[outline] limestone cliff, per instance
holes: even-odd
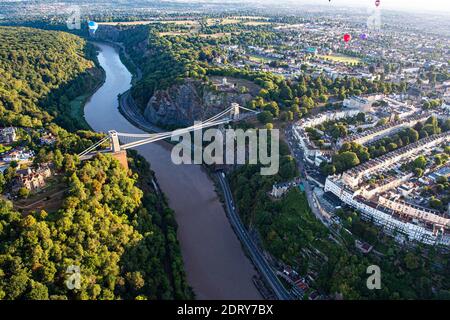
[[[234,102],[244,105],[253,97],[247,93],[243,94],[235,90],[222,91],[195,80],[186,79],[183,84],[173,85],[169,89],[157,91],[148,102],[144,112],[145,118],[156,125],[168,127],[178,127],[192,125],[194,121],[205,120],[223,110]]]

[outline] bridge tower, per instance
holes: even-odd
[[[108,132],[110,139],[112,156],[118,160],[123,167],[127,170],[128,170],[128,166],[127,155],[126,150],[121,150],[121,148],[118,134],[116,131],[112,130]]]
[[[108,132],[108,133],[110,137],[111,147],[111,151],[114,153],[120,152],[121,151],[119,139],[117,132],[114,130],[112,130]]]
[[[231,119],[234,120],[239,120],[240,110],[240,105],[236,103],[232,103],[231,108],[232,106],[231,113]]]

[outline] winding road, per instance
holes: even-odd
[[[292,297],[282,284],[260,250],[250,237],[239,216],[236,211],[233,200],[231,191],[223,172],[218,172],[217,176],[224,194],[228,214],[232,225],[240,239],[242,244],[245,246],[250,255],[252,260],[261,274],[269,285],[279,300],[290,300]]]

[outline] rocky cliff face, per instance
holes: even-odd
[[[243,94],[232,91],[225,92],[216,90],[205,85],[198,81],[186,79],[184,83],[179,85],[175,85],[166,90],[158,90],[149,101],[145,109],[144,114],[145,118],[156,125],[170,127],[178,127],[191,125],[196,121],[205,120],[223,110],[234,102],[244,106],[253,97],[249,94]]]
[[[99,39],[112,41],[117,43],[120,39],[120,30],[118,27],[114,26],[105,25],[101,25],[96,32],[95,37],[95,38]]]

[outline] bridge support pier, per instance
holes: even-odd
[[[119,162],[122,166],[124,168],[127,170],[129,169],[127,157],[127,153],[126,150],[122,150],[122,151],[112,153],[112,156],[119,161]]]

